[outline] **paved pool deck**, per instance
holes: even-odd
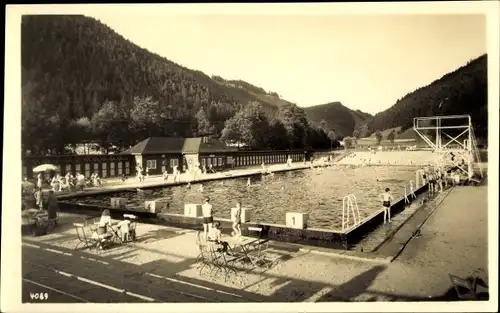
[[[422,223],[415,223],[420,235],[409,239],[398,257],[389,264],[380,264],[361,258],[344,258],[334,254],[322,253],[309,249],[286,245],[274,249],[283,256],[280,262],[268,270],[240,271],[238,275],[225,282],[221,277],[211,278],[197,273],[195,262],[197,251],[195,240],[196,232],[168,227],[140,224],[137,229],[139,241],[135,244],[111,249],[98,254],[93,251],[76,251],[72,249],[77,243],[76,234],[70,223],[82,218],[71,214],[61,214],[61,225],[48,235],[40,237],[23,237],[23,262],[32,260],[38,264],[45,262],[51,266],[67,272],[78,271],[80,267],[73,265],[75,260],[89,257],[97,262],[93,273],[88,271],[80,275],[96,281],[105,279],[106,272],[114,276],[105,282],[116,287],[164,301],[169,300],[162,296],[161,282],[167,280],[189,286],[190,294],[203,293],[204,297],[215,298],[223,292],[230,293],[248,301],[297,302],[348,301],[430,301],[447,299],[447,295],[453,294],[449,273],[465,278],[473,274],[476,269],[484,270],[483,280],[488,281],[488,201],[487,186],[471,187],[454,187],[431,211]],[[146,276],[157,279],[144,284],[135,283]],[[68,286],[65,291],[78,290],[77,286]],[[51,258],[42,256],[39,249],[43,249]],[[81,281],[73,280],[71,284],[86,284]],[[154,284],[159,284],[160,288],[155,289]],[[220,301],[232,301],[224,298]]]

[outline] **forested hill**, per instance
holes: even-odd
[[[120,143],[125,145],[150,135],[187,136],[196,135],[197,125],[193,118],[201,109],[215,129],[215,133],[220,135],[226,121],[249,103],[258,101],[269,119],[278,114],[279,104],[291,104],[279,98],[276,94],[263,92],[256,87],[244,82],[232,86],[215,80],[201,72],[188,69],[137,46],[95,19],[83,16],[25,15],[22,20],[22,120],[23,145],[35,151],[39,148],[55,145],[59,148],[78,139],[94,140],[95,130],[90,135],[87,130],[93,127],[93,121],[111,120],[121,122],[108,125],[99,124],[101,128],[100,140],[112,129],[116,132],[134,125],[135,131],[121,134]]]
[[[447,74],[428,85],[408,94],[396,102],[396,104],[387,110],[377,114],[369,121],[368,126],[370,132],[380,131],[385,129],[402,126],[401,133],[413,126],[413,118],[421,116],[449,115],[462,114],[470,114],[476,135],[478,137],[486,138],[488,129],[487,92],[487,56],[483,55],[452,72]]]
[[[372,117],[370,114],[359,111],[360,110],[354,111],[346,107],[339,102],[334,102],[326,104],[318,105],[304,108],[307,118],[313,123],[319,125],[323,119],[328,127],[328,128],[333,129],[340,137],[351,136],[355,129],[361,129]]]
[[[225,86],[238,88],[243,89],[250,93],[254,96],[258,98],[258,100],[267,103],[280,107],[290,105],[295,105],[287,100],[281,98],[278,93],[270,91],[268,92],[262,88],[241,80],[227,80],[219,76],[212,76],[212,79]]]

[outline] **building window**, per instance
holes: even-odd
[[[85,174],[83,174],[87,177],[91,176],[90,175],[91,170],[90,165],[91,164],[87,163],[85,165]]]
[[[94,163],[94,172],[98,172],[99,168],[99,164],[98,163]]]
[[[116,163],[112,162],[110,164],[110,175],[111,177],[115,176],[115,164]]]
[[[179,166],[179,160],[175,158],[171,158],[170,161],[170,167],[173,168],[175,166]]]
[[[65,169],[65,174],[70,173],[71,173],[71,164],[66,164]]]
[[[23,166],[23,178],[26,177],[27,177],[27,167],[25,166]]]
[[[156,160],[147,160],[146,162],[146,166],[150,169],[156,169]]]
[[[130,163],[131,162],[127,161],[125,163],[125,172],[126,174],[130,174]]]
[[[219,156],[218,161],[219,166],[223,166],[223,160],[221,156],[220,158]]]
[[[75,169],[76,173],[81,173],[81,165],[80,164],[76,164]]]

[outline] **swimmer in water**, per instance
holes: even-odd
[[[389,193],[390,189],[388,188],[386,188],[384,193],[380,194],[380,196],[384,210],[384,223],[385,225],[387,219],[390,224],[391,221],[391,212],[390,214],[391,201],[393,201],[393,198],[391,194]]]
[[[198,191],[203,192],[203,188],[204,188],[202,184],[201,183],[198,189]]]
[[[191,189],[191,184],[192,183],[188,182],[186,188]]]
[[[247,180],[247,187],[250,187],[251,185],[251,181],[249,177]]]

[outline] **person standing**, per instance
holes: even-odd
[[[386,188],[384,194],[383,192],[380,196],[384,210],[384,224],[385,224],[387,220],[390,224],[391,220],[391,212],[390,214],[391,201],[393,201],[393,197],[392,196],[389,192],[390,192],[390,188]]]
[[[241,203],[239,200],[236,204],[236,210],[233,211],[231,216],[233,232],[233,236],[241,236],[241,211],[242,211],[241,207]]]
[[[203,205],[202,206],[203,224],[205,241],[206,241],[208,237],[207,238],[208,232],[212,229],[213,221],[213,207],[210,203],[210,198],[206,197]]]
[[[41,189],[43,185],[43,178],[42,173],[39,173],[37,176],[37,188]]]
[[[48,218],[52,220],[56,220],[57,218],[59,209],[57,199],[55,195],[53,190],[50,190],[49,192],[47,208],[48,212]]]
[[[41,188],[37,188],[37,190],[35,192],[34,196],[36,204],[36,206],[39,210],[43,210],[43,197],[42,190]]]

